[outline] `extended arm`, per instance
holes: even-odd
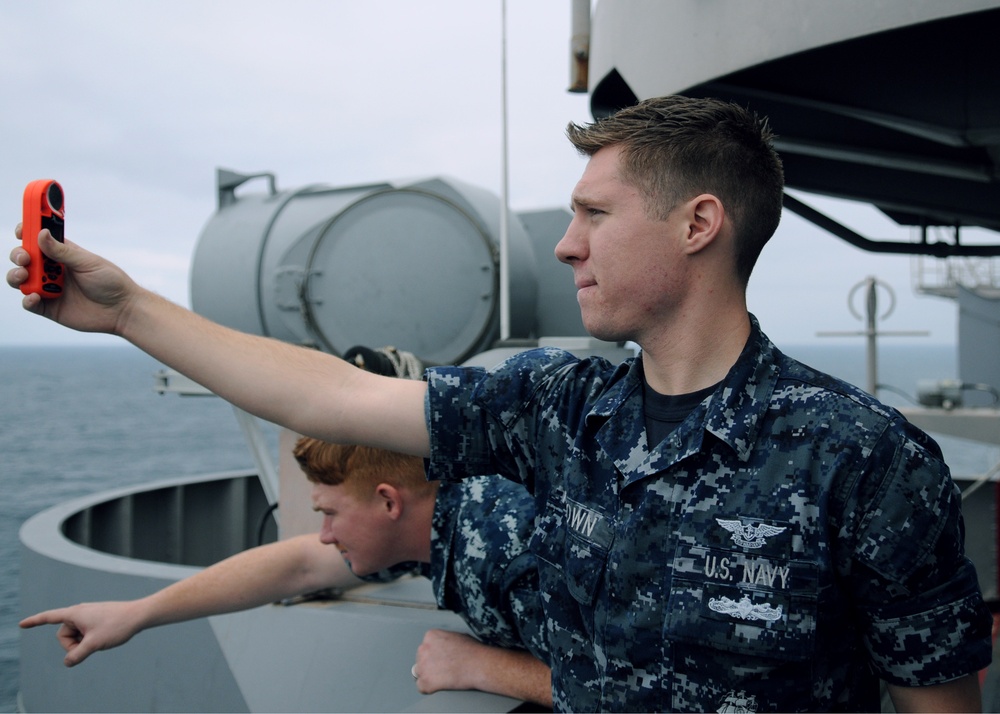
[[[296,432],[340,443],[360,443],[417,455],[428,455],[428,440],[422,404],[426,388],[421,381],[381,377],[356,368],[331,355],[222,327],[139,286],[116,266],[68,241],[59,243],[44,229],[38,238],[41,250],[66,266],[66,284],[61,298],[43,301],[37,293],[23,297],[24,308],[76,330],[116,334],[244,410]],[[16,267],[7,273],[8,284],[17,289],[27,277],[28,254],[18,246],[10,255]]]
[[[323,544],[315,534],[308,534],[241,552],[206,569],[144,598],[132,601],[88,603],[42,612],[24,619],[19,625],[24,628],[47,624],[61,624],[57,635],[67,654],[63,663],[73,666],[85,660],[92,652],[118,647],[146,628],[260,606],[280,599],[331,587],[348,587],[358,582],[336,549]]]
[[[903,687],[886,684],[896,712],[909,712],[980,712],[982,708],[981,694],[977,674],[971,674],[964,677],[944,684],[921,687]]]
[[[552,707],[551,671],[549,667],[526,651],[505,649],[486,645],[467,635],[443,630],[429,630],[419,647],[414,672],[417,676],[416,684],[419,691],[425,694],[447,689],[458,690],[475,689]]]

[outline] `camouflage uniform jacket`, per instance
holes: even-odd
[[[534,528],[534,505],[532,497],[521,485],[497,476],[482,476],[467,479],[459,483],[442,483],[437,492],[431,530],[431,563],[403,562],[378,572],[360,577],[366,582],[384,583],[409,575],[420,575],[431,580],[437,607],[458,613],[477,639],[489,645],[526,650],[542,661],[549,662],[544,616],[540,600],[537,559],[528,547]]]
[[[495,476],[470,479],[459,484],[442,482],[438,492],[432,523],[431,564],[422,570],[432,581],[438,607],[458,612],[478,639],[494,646],[525,649],[548,663],[544,621],[540,600],[536,558],[528,548],[534,525],[534,503],[523,486]]]
[[[580,360],[560,350],[544,349],[517,355],[488,374],[477,368],[430,369],[427,415],[431,438],[430,477],[452,479],[494,471],[525,484],[535,497],[538,519],[531,547],[537,555],[552,665],[556,708],[583,711],[714,711],[879,710],[878,677],[900,685],[934,685],[978,670],[990,663],[990,615],[982,600],[974,568],[964,555],[959,495],[935,443],[894,411],[857,389],[780,354],[752,318],[752,333],[742,355],[721,384],[664,442],[650,451],[644,431],[641,357],[616,366],[595,358]]]

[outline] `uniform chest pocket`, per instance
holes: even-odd
[[[537,519],[530,547],[537,557],[561,571],[563,580],[574,599],[584,606],[590,606],[594,603],[598,589],[603,578],[613,537],[613,529],[605,516],[597,511],[566,498],[549,501],[545,510]]]
[[[760,557],[737,551],[696,546],[680,545],[675,553],[671,586],[665,620],[665,636],[672,641],[694,643],[720,651],[792,661],[810,659],[815,654],[818,590],[818,567],[813,563],[791,559]]]

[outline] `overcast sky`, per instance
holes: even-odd
[[[67,192],[67,236],[119,264],[142,284],[187,306],[189,264],[199,233],[215,208],[215,168],[275,172],[280,190],[319,182],[336,186],[416,176],[449,175],[499,193],[501,180],[500,136],[501,0],[346,1],[178,0],[63,2],[0,2],[0,86],[6,99],[0,124],[0,220],[12,245],[24,185],[35,178],[58,178]],[[861,329],[862,325],[848,310],[847,294],[870,274],[891,285],[898,303],[884,330],[929,329],[931,342],[953,342],[958,308],[948,300],[917,295],[911,287],[910,258],[868,256],[787,213],[752,278],[748,301],[769,335],[780,344],[815,342],[817,331]],[[508,84],[511,206],[517,211],[565,205],[584,164],[563,136],[567,121],[590,121],[586,95],[569,94],[569,0],[508,0]],[[104,342],[112,338],[76,334],[22,311],[19,292],[0,300],[0,345]],[[905,239],[909,235],[869,207],[798,195],[871,238]]]

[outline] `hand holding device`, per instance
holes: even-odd
[[[26,187],[23,196],[22,245],[32,259],[27,267],[29,274],[27,279],[19,286],[23,294],[39,293],[43,298],[55,298],[62,294],[64,275],[64,266],[42,254],[37,242],[39,231],[47,228],[56,240],[64,242],[64,195],[59,183],[50,179],[42,179],[30,182]]]

